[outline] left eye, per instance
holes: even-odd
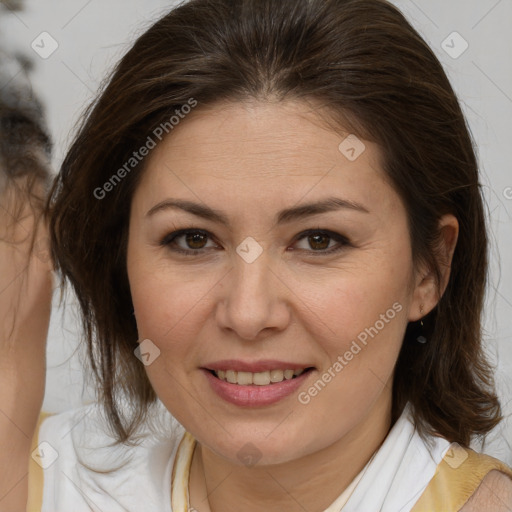
[[[161,241],[160,245],[168,247],[172,251],[192,256],[197,256],[204,253],[203,249],[214,249],[219,246],[211,247],[206,246],[208,239],[213,237],[208,232],[200,230],[192,230],[190,229],[177,231],[169,234]],[[311,249],[305,248],[298,248],[302,251],[308,251],[322,255],[338,252],[349,245],[347,238],[337,233],[318,229],[304,232],[297,236],[295,240],[296,243],[306,238],[308,244]],[[185,247],[177,243],[181,238],[185,241]],[[330,246],[332,241],[338,242],[334,247]]]
[[[329,231],[313,230],[300,234],[296,241],[306,239],[309,246],[313,248],[313,252],[319,252],[325,254],[327,254],[339,251],[348,245],[348,240],[343,236]],[[339,244],[332,247],[328,247],[333,240]],[[306,248],[305,250],[310,250]]]

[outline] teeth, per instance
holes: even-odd
[[[242,385],[249,385],[253,383],[253,377],[252,373],[248,372],[237,372],[237,381],[236,379],[237,384]]]
[[[277,382],[281,382],[284,378],[284,374],[283,370],[272,370],[269,374],[270,381],[274,383]]]
[[[226,380],[231,383],[237,383],[237,372],[236,372],[232,370],[228,370],[227,372],[226,370]]]
[[[260,372],[252,374],[250,374],[252,378],[252,380],[251,384],[260,385],[269,385],[271,381],[270,374],[269,370],[264,372]]]
[[[293,378],[294,374],[294,370],[285,370],[284,373],[284,378],[288,380]]]
[[[274,383],[278,383],[284,380],[289,380],[296,376],[301,375],[306,369],[290,369],[282,370],[278,369],[274,370],[254,373],[241,371],[237,372],[233,370],[219,370],[214,371],[218,378],[233,384],[244,385],[254,385],[265,386]]]

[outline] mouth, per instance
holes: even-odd
[[[283,369],[275,369],[258,372],[238,371],[230,369],[221,369],[215,370],[211,369],[207,369],[213,376],[222,381],[241,386],[266,386],[278,384],[284,381],[292,380],[297,378],[305,373],[312,371],[314,367],[305,367],[307,368]]]
[[[209,366],[201,368],[212,391],[223,400],[237,406],[245,408],[250,407],[265,407],[275,404],[297,392],[300,387],[304,386],[316,369],[311,366],[302,366],[296,363],[285,363],[277,361],[262,361],[255,363],[244,363],[240,361],[220,361]]]
[[[262,407],[275,404],[292,395],[310,379],[316,368],[307,364],[295,361],[288,361],[273,359],[250,361],[238,359],[225,359],[207,364],[200,368],[205,376],[211,390],[223,400],[240,407]]]

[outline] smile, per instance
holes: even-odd
[[[284,370],[276,369],[275,370],[265,371],[254,373],[245,371],[225,370],[212,370],[213,373],[221,380],[234,384],[245,386],[249,385],[266,386],[272,384],[279,383],[285,380],[290,380],[302,374],[307,369],[288,369]]]
[[[249,372],[246,364],[243,370],[222,369],[216,364],[217,368],[201,368],[211,389],[215,395],[225,401],[237,406],[246,408],[270,406],[298,392],[299,388],[304,385],[307,379],[317,370],[313,367],[278,369],[261,369],[262,364],[252,365],[260,368],[253,368],[261,371]],[[223,368],[230,368],[229,364],[223,364]],[[266,366],[272,368],[268,362]],[[244,365],[238,363],[238,367]]]

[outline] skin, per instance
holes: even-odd
[[[431,272],[413,265],[405,207],[396,192],[386,180],[380,164],[380,147],[365,140],[366,150],[354,161],[350,161],[337,149],[348,133],[328,127],[322,120],[322,110],[300,102],[277,103],[255,102],[218,104],[194,111],[153,151],[132,202],[127,259],[128,273],[140,340],[150,339],[162,352],[146,370],[158,397],[197,440],[190,476],[191,505],[198,511],[323,511],[357,475],[384,440],[390,428],[391,395],[393,371],[407,324],[427,314],[440,299]],[[297,392],[273,405],[251,410],[222,401],[211,389],[200,367],[222,359],[279,359],[316,367],[299,391],[307,390],[349,347],[358,334],[374,324],[396,302],[402,309],[306,406],[298,402]],[[368,212],[340,209],[275,226],[278,211],[333,196],[361,204]],[[178,209],[163,209],[148,217],[148,210],[168,198],[191,200],[221,211],[229,218],[231,228]],[[445,288],[458,231],[457,219],[448,214],[439,220],[445,250],[438,256],[444,260],[441,293]],[[174,247],[202,251],[200,256],[185,256],[160,243],[171,232],[184,228],[207,231],[210,235],[188,245],[185,236],[175,240]],[[264,250],[250,265],[236,253],[237,246],[250,235]],[[330,230],[349,239],[339,252],[326,254],[326,250],[341,245],[333,238],[298,237],[308,229]],[[256,446],[262,456],[255,466],[245,467],[236,455],[248,442]]]
[[[28,463],[30,456],[30,446],[44,398],[46,342],[50,316],[53,283],[51,262],[49,258],[47,227],[41,218],[36,219],[27,199],[15,191],[15,187],[0,189],[0,286],[0,349],[2,356],[0,360],[0,511],[25,512],[28,489]],[[30,252],[31,235],[35,235],[35,249]],[[44,191],[37,188],[33,191],[43,197]],[[20,181],[17,185],[21,190],[26,185]],[[21,207],[20,216],[14,213]]]
[[[473,495],[462,508],[460,512],[508,512],[512,511],[512,480],[499,471],[493,470],[483,479],[478,488]]]

